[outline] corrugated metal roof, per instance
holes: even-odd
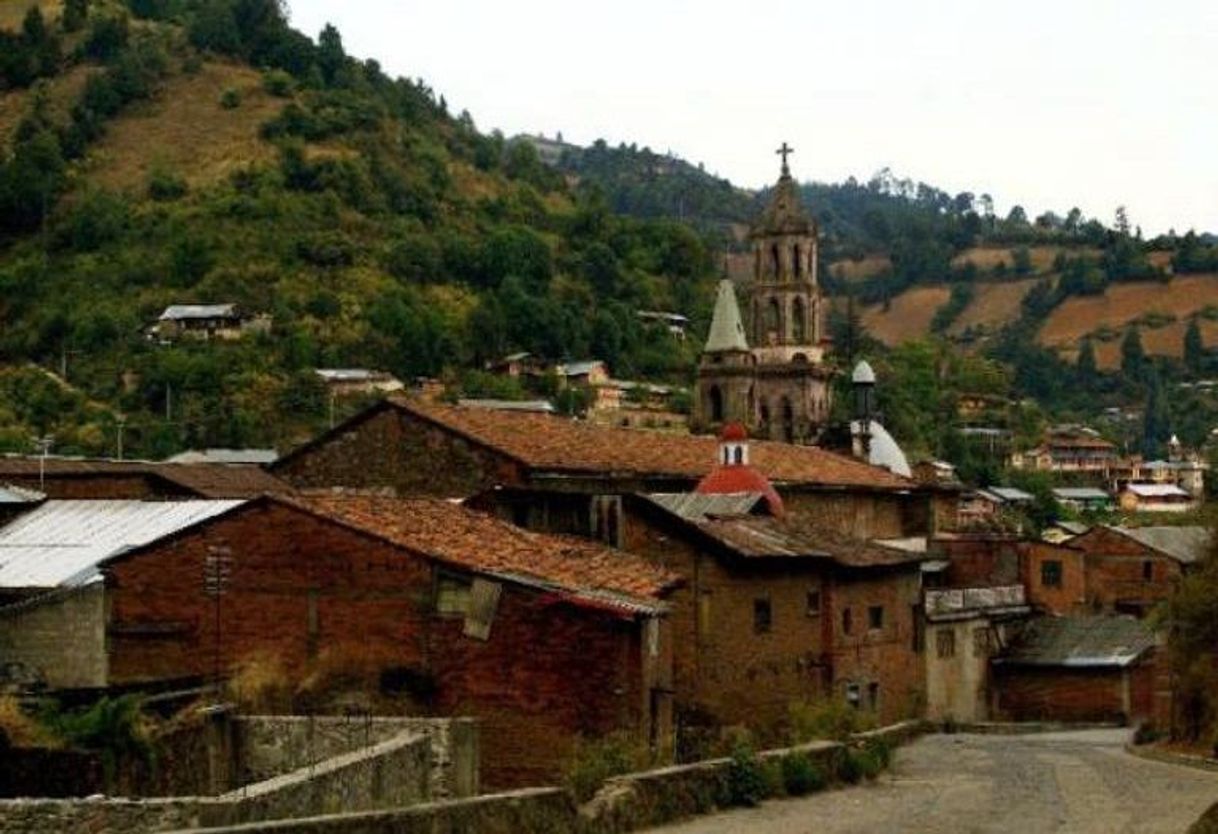
[[[458,401],[460,406],[505,411],[518,411],[550,414],[555,413],[556,409],[548,400],[524,400],[520,401],[482,398],[465,398]]]
[[[1095,617],[1046,617],[1030,622],[1007,653],[995,661],[1009,665],[1079,667],[1123,667],[1132,664],[1156,644],[1155,634],[1144,621],[1124,616],[1099,616]]]
[[[1130,483],[1125,487],[1128,491],[1140,497],[1191,497],[1186,491],[1173,484],[1148,484]]]
[[[1156,526],[1135,528],[1115,527],[1108,528],[1115,532],[1133,539],[1146,546],[1170,556],[1185,564],[1190,564],[1201,560],[1211,548],[1212,534],[1208,528],[1199,526]]]
[[[45,495],[37,491],[14,486],[0,484],[0,504],[25,504],[36,503],[44,499]]]
[[[1060,488],[1055,488],[1051,491],[1056,498],[1064,500],[1110,500],[1109,494],[1099,488],[1091,487],[1062,487]]]
[[[1030,502],[1034,500],[1034,496],[1018,488],[994,486],[996,487],[988,487],[977,491],[979,495],[985,495],[997,497],[1000,503],[1009,502]]]
[[[189,450],[170,457],[164,462],[183,464],[204,463],[261,465],[273,463],[278,457],[276,450],[272,449],[244,449],[211,448],[199,450]]]
[[[688,492],[684,493],[653,493],[642,497],[685,519],[696,521],[711,516],[736,516],[749,514],[763,497],[762,493],[753,492],[739,493],[713,494]]]
[[[160,316],[160,320],[178,320],[216,318],[231,318],[237,316],[236,305],[231,303],[223,304],[182,304],[168,306]]]
[[[0,587],[23,588],[66,586],[86,584],[98,576],[97,568],[103,562],[132,548],[147,544],[244,503],[236,500],[201,500],[152,502],[129,500],[51,500],[0,530]]]

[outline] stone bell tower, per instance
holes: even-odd
[[[782,157],[781,174],[771,196],[772,200],[749,234],[753,247],[753,278],[748,294],[752,351],[756,364],[756,435],[797,443],[813,443],[829,418],[832,371],[824,362],[827,344],[823,330],[823,301],[818,282],[818,230],[816,222],[805,213],[787,159],[793,151],[785,142],[777,152]]]

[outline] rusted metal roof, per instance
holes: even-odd
[[[83,585],[99,578],[98,565],[133,548],[145,545],[236,507],[244,502],[235,500],[147,501],[124,500],[51,500],[0,529],[0,588],[46,588]]]
[[[1156,645],[1155,634],[1145,621],[1126,616],[1096,616],[1092,617],[1044,617],[1030,622],[1005,654],[995,659],[996,663],[1019,666],[1050,666],[1078,668],[1124,667],[1133,664]]]
[[[709,516],[739,516],[751,513],[763,497],[762,493],[754,492],[716,494],[706,494],[694,492],[682,493],[651,493],[642,497],[687,520],[700,520]]]
[[[1132,528],[1112,526],[1110,530],[1134,540],[1150,548],[1165,554],[1185,564],[1190,564],[1200,561],[1209,551],[1212,544],[1212,533],[1208,528],[1200,526],[1156,526]]]
[[[50,456],[43,460],[36,456],[0,455],[0,480],[8,479],[30,481],[45,473],[46,480],[112,477],[140,477],[160,480],[201,498],[251,498],[264,493],[289,492],[293,488],[259,466],[210,463],[180,463],[64,457]]]

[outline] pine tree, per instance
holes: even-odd
[[[62,22],[64,31],[71,32],[76,31],[83,27],[88,15],[88,0],[65,0]]]
[[[1159,457],[1162,444],[1169,436],[1171,432],[1168,402],[1160,375],[1152,368],[1148,385],[1148,393],[1144,416],[1142,451],[1146,458]]]
[[[1145,354],[1140,337],[1140,332],[1136,327],[1132,327],[1127,330],[1121,346],[1121,370],[1128,378],[1136,379],[1141,377],[1145,362]]]
[[[1184,337],[1183,352],[1184,362],[1190,373],[1197,375],[1201,374],[1204,355],[1204,348],[1198,320],[1194,317],[1189,324]]]
[[[1098,375],[1096,359],[1092,342],[1090,338],[1084,338],[1081,345],[1076,367],[1076,372],[1079,384],[1085,388],[1089,388],[1095,384]]]

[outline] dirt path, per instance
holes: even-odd
[[[1218,800],[1218,774],[1142,760],[1124,753],[1125,731],[1102,730],[1025,736],[934,735],[899,750],[890,773],[872,785],[823,793],[809,798],[770,802],[757,809],[735,811],[652,830],[666,834],[867,834],[874,832],[913,832],[928,834],[1076,832],[1080,834],[1163,834],[1183,832],[1207,808]]]

